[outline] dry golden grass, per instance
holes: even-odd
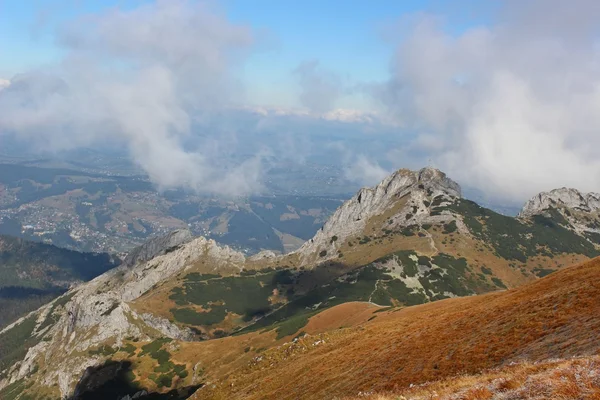
[[[312,335],[326,332],[342,328],[346,328],[359,325],[378,315],[373,312],[382,308],[369,303],[361,302],[348,302],[326,310],[312,317],[306,326],[301,330]]]
[[[267,361],[251,363],[224,376],[216,383],[199,391],[195,399],[218,397],[248,399],[276,398],[281,399],[318,399],[352,395],[362,392],[397,391],[410,385],[442,380],[459,375],[469,375],[523,360],[534,361],[595,354],[600,347],[597,334],[600,330],[600,258],[569,268],[517,289],[466,298],[451,299],[418,306],[378,313],[376,318],[359,326],[329,332],[306,340],[324,341],[287,357],[284,346],[267,351]],[[554,398],[569,398],[575,389],[566,375],[552,389]],[[522,386],[522,379],[515,378],[498,384],[506,390],[516,390]],[[486,392],[471,385],[464,391],[475,390],[466,399],[485,398]],[[234,340],[244,340],[242,335]]]
[[[577,399],[594,400],[600,399],[600,356],[590,356],[586,357],[564,360],[557,360],[535,363],[526,362],[486,371],[477,375],[464,375],[441,380],[390,393],[364,394],[358,396],[345,398],[345,400],[469,400],[494,399],[515,400],[519,399],[540,400],[550,399],[563,400],[573,400]]]

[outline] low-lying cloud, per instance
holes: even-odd
[[[409,35],[399,42],[392,64],[390,81],[374,88],[375,97],[385,105],[387,112],[408,130],[417,134],[410,147],[413,151],[427,153],[435,163],[457,180],[483,189],[486,193],[506,199],[523,199],[540,191],[562,186],[572,186],[587,191],[600,191],[600,160],[596,153],[600,140],[600,59],[597,22],[600,18],[600,8],[594,0],[562,1],[528,0],[502,2],[497,20],[489,25],[469,29],[458,35],[448,34],[442,18],[425,15],[414,16],[409,23]]]
[[[129,10],[115,9],[99,14],[86,16],[62,27],[57,38],[66,54],[60,63],[48,69],[33,71],[14,77],[0,93],[0,134],[12,134],[44,150],[61,150],[110,142],[127,146],[133,158],[159,187],[184,187],[206,192],[231,195],[247,193],[259,187],[261,165],[260,154],[245,160],[241,165],[226,165],[219,155],[199,144],[193,152],[185,150],[183,143],[190,134],[192,124],[206,112],[230,104],[240,88],[231,71],[253,47],[253,33],[248,27],[233,24],[202,3],[179,0],[164,0]]]

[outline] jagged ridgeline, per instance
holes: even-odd
[[[438,170],[427,168],[419,171],[399,170],[373,188],[364,188],[340,207],[315,236],[294,253],[280,256],[265,251],[247,259],[243,254],[201,237],[194,238],[185,230],[152,241],[131,253],[125,264],[65,294],[0,333],[0,395],[20,396],[85,398],[112,386],[124,388],[118,394],[167,393],[184,398],[197,388],[196,398],[201,398],[205,384],[219,382],[233,371],[245,371],[268,349],[307,334],[335,333],[338,329],[368,322],[374,307],[384,310],[515,287],[550,273],[562,267],[598,255],[597,227],[585,218],[595,218],[598,208],[588,200],[588,211],[572,208],[570,202],[544,203],[527,207],[519,218],[505,217],[462,198],[459,185]],[[335,307],[349,312],[323,318],[323,311]],[[93,385],[95,373],[115,385]]]

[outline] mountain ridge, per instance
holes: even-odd
[[[305,263],[310,259],[310,255],[332,248],[335,250],[335,242],[344,240],[350,236],[360,233],[365,227],[369,219],[385,212],[404,196],[417,196],[416,201],[421,207],[413,208],[412,216],[418,217],[429,205],[423,202],[425,192],[431,197],[461,198],[461,187],[442,172],[429,166],[418,171],[413,171],[406,169],[401,169],[393,173],[372,188],[361,188],[353,197],[342,204],[327,221],[319,231],[296,252]],[[397,226],[406,226],[410,218],[389,223]],[[328,259],[333,256],[330,255],[324,258]]]
[[[598,255],[598,248],[587,239],[568,229],[552,215],[517,219],[501,215],[460,197],[460,187],[439,170],[426,168],[419,171],[399,170],[372,189],[364,188],[339,208],[321,230],[297,252],[281,256],[268,252],[250,257],[203,237],[191,238],[184,230],[149,242],[131,255],[130,262],[77,287],[0,332],[0,388],[23,380],[35,382],[33,390],[69,396],[84,370],[109,361],[131,361],[136,384],[149,390],[163,391],[221,379],[233,369],[244,368],[267,349],[281,345],[302,334],[317,314],[359,301],[371,308],[376,305],[400,308],[461,296],[467,296],[519,286],[573,263]],[[225,360],[212,352],[223,336],[236,346],[219,350],[229,352]]]
[[[547,209],[558,205],[562,205],[568,208],[577,209],[589,212],[600,209],[600,193],[593,192],[587,193],[580,192],[578,189],[562,187],[545,192],[541,192],[534,196],[526,202],[518,216],[523,218],[532,216],[542,212]]]

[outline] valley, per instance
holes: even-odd
[[[227,199],[175,190],[160,192],[143,176],[118,175],[69,169],[14,164],[0,164],[0,234],[12,235],[80,251],[124,253],[141,244],[147,239],[181,228],[189,229],[195,234],[212,238],[250,254],[266,249],[289,253],[310,238],[342,201],[344,195],[318,196],[307,194],[279,194],[233,198]]]

